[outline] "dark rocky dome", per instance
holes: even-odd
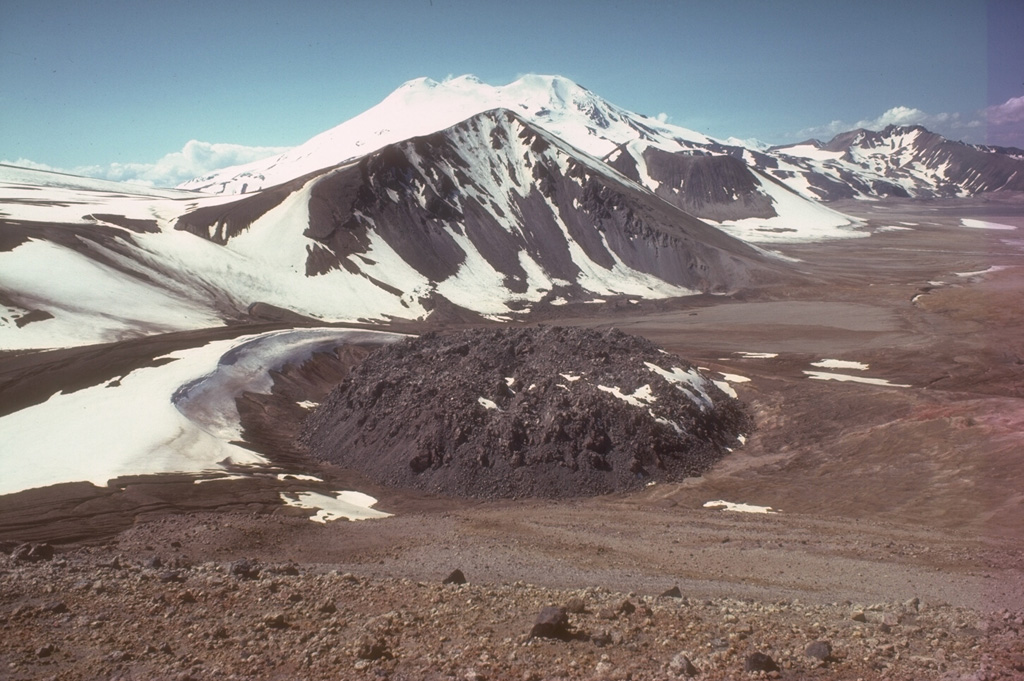
[[[429,334],[380,348],[364,360],[307,420],[301,441],[315,457],[363,472],[383,484],[456,496],[510,498],[526,496],[565,497],[592,495],[638,488],[654,481],[670,481],[701,474],[750,431],[752,422],[744,406],[721,391],[689,363],[663,351],[649,341],[614,330],[604,332],[574,328],[540,327],[473,330],[447,335]]]

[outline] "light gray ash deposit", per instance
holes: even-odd
[[[690,363],[661,350],[647,340],[614,330],[604,332],[575,328],[534,328],[473,330],[447,335],[430,334],[376,350],[337,387],[307,421],[301,440],[315,457],[363,472],[382,484],[458,496],[505,498],[526,496],[572,497],[635,489],[654,481],[669,481],[702,474],[751,430],[751,420],[742,403],[724,393]]]

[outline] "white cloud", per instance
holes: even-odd
[[[112,163],[104,165],[93,165],[62,169],[25,159],[11,161],[5,160],[0,162],[42,170],[48,170],[104,179],[136,183],[151,186],[172,187],[193,178],[202,176],[222,168],[249,163],[285,152],[289,147],[258,147],[221,143],[212,143],[190,139],[181,150],[167,154],[154,163]]]
[[[992,106],[986,109],[987,118],[990,125],[1024,124],[1024,96],[1012,98],[999,105]]]
[[[1024,148],[1024,96],[1011,98],[1002,104],[991,106],[984,110],[984,117],[987,122],[987,130],[986,141],[991,144]]]
[[[658,114],[655,117],[656,120],[661,123],[664,124],[669,122],[669,115],[663,112]]]

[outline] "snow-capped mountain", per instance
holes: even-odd
[[[183,188],[158,190],[6,166],[0,168],[0,349],[66,346],[250,320],[268,310],[328,321],[383,321],[467,312],[507,320],[541,306],[622,298],[664,298],[705,292],[728,293],[755,282],[790,277],[787,263],[748,243],[865,236],[857,221],[822,204],[820,199],[847,196],[872,198],[902,187],[908,194],[949,185],[951,193],[1019,187],[1018,158],[1003,152],[951,143],[918,128],[851,134],[829,142],[770,149],[739,146],[623,110],[563,77],[529,76],[498,88],[466,76],[439,83],[425,79],[407,82],[375,108],[281,155],[195,180]]]
[[[604,163],[505,108],[478,114],[448,128],[388,145],[368,155],[246,195],[213,195],[176,191],[118,194],[84,185],[36,191],[50,179],[40,176],[33,186],[0,178],[0,201],[8,214],[0,220],[0,303],[0,344],[6,348],[72,345],[247,319],[253,306],[283,308],[309,317],[333,321],[385,321],[392,318],[417,319],[454,306],[501,320],[535,307],[614,297],[663,298],[702,292],[730,292],[752,281],[784,276],[784,263],[672,206]]]
[[[559,76],[527,75],[505,86],[491,86],[469,75],[438,82],[425,77],[406,82],[376,106],[280,155],[245,165],[227,168],[182,184],[180,188],[213,193],[244,193],[275,185],[318,170],[364,156],[390,144],[447,128],[474,115],[496,109],[508,109],[592,156],[603,157],[618,145],[639,138],[653,139],[677,149],[687,149],[712,142],[702,134],[627,111],[608,102],[578,84]]]
[[[817,198],[786,190],[786,185],[772,181],[757,164],[763,144],[751,149],[712,139],[700,133],[620,108],[572,81],[559,76],[527,75],[505,86],[490,86],[469,75],[440,82],[422,78],[405,83],[377,106],[283,154],[247,165],[231,167],[183,184],[179,187],[217,194],[249,192],[291,180],[321,169],[356,159],[392,143],[445,128],[485,111],[507,109],[538,128],[553,134],[583,154],[607,161],[659,196],[741,238],[769,241],[803,238],[849,237],[856,220],[818,205]],[[708,167],[729,156],[735,157],[741,163],[731,165],[735,172],[713,174],[717,184],[712,196],[703,194],[703,187],[682,186],[675,170],[662,177],[668,166]],[[694,157],[715,156],[717,161],[693,163]]]
[[[839,134],[827,143],[811,140],[798,144],[771,148],[755,161],[758,166],[805,196],[828,200],[843,198],[874,198],[888,196],[922,198],[968,196],[986,192],[1024,190],[1024,153],[1019,150],[979,146],[949,140],[920,126],[889,126],[878,132],[860,129]]]

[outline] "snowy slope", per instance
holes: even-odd
[[[118,476],[166,473],[200,473],[242,467],[255,473],[266,459],[234,442],[242,439],[234,398],[245,392],[268,392],[271,380],[269,372],[290,363],[305,361],[314,351],[348,342],[388,343],[402,338],[394,334],[332,329],[305,329],[280,331],[213,342],[201,347],[170,353],[164,365],[137,369],[118,379],[65,394],[58,393],[45,402],[0,417],[0,471],[0,495],[63,482],[88,481],[100,487]]]
[[[312,172],[366,155],[387,145],[447,128],[474,115],[493,109],[508,109],[593,156],[603,157],[621,143],[640,138],[654,138],[677,149],[712,142],[702,134],[621,109],[572,81],[559,76],[529,75],[504,86],[491,86],[470,75],[438,82],[424,77],[404,84],[376,106],[295,148],[271,158],[222,170],[182,184],[180,188],[215,193],[244,193],[281,183]]]

